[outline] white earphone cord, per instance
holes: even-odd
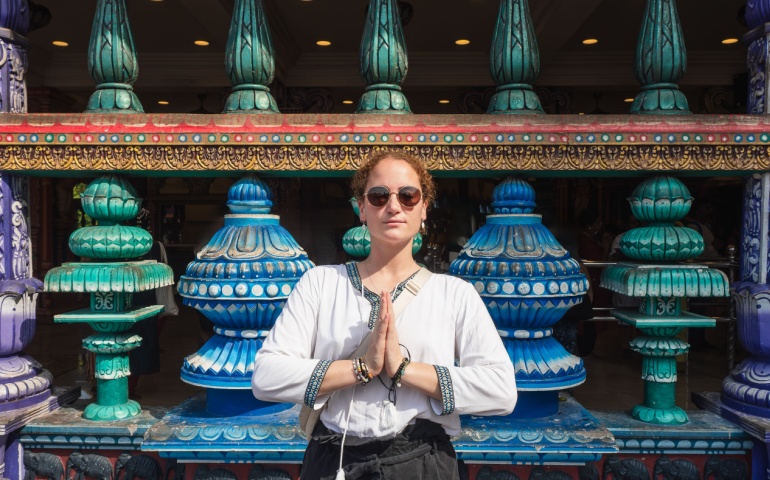
[[[345,474],[343,468],[343,462],[344,446],[346,435],[349,425],[350,416],[352,412],[356,388],[356,385],[354,385],[348,412],[346,419],[342,440],[340,448],[340,455],[339,466],[338,471],[336,476],[336,480],[345,480]],[[361,279],[361,295],[364,299],[364,292],[363,279]]]
[[[345,480],[345,474],[343,468],[343,459],[344,447],[346,436],[347,431],[349,426],[349,421],[352,410],[355,394],[355,385],[354,385],[350,403],[349,408],[348,414],[346,418],[346,423],[344,431],[340,448],[340,453],[339,468],[336,476],[336,480]]]

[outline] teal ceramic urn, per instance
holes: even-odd
[[[494,189],[492,207],[495,214],[487,216],[486,224],[477,230],[450,266],[450,274],[463,278],[473,284],[490,312],[515,367],[519,400],[512,415],[516,418],[536,418],[556,414],[559,409],[558,391],[576,386],[584,382],[586,374],[582,359],[568,353],[553,336],[552,326],[559,321],[568,309],[580,303],[588,288],[588,282],[579,265],[541,222],[541,216],[532,213],[536,205],[534,189],[526,181],[510,177]]]

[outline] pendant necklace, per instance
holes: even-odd
[[[374,292],[378,295],[382,295],[382,290],[380,290],[380,286],[379,288],[375,282],[374,284],[374,278],[369,270],[369,265],[364,264],[364,268],[366,269],[366,275],[372,283],[372,286],[378,291]],[[363,281],[360,283],[364,283]]]

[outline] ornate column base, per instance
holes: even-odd
[[[729,376],[723,380],[721,399],[722,403],[737,411],[770,419],[770,358],[768,358],[770,343],[770,286],[748,282],[738,282],[733,285],[732,297],[735,305],[739,336],[741,343],[753,356],[748,358],[734,368]]]
[[[530,85],[526,84],[511,84],[498,87],[488,106],[487,113],[492,114],[544,114],[539,98]]]
[[[114,313],[101,313],[87,309],[56,315],[53,320],[58,323],[87,323],[97,332],[83,340],[83,346],[86,350],[95,353],[96,401],[86,407],[83,413],[85,419],[99,422],[103,422],[127,419],[139,415],[142,409],[137,402],[128,399],[128,377],[130,373],[128,352],[141,345],[141,336],[126,333],[133,324],[158,314],[163,310],[164,306],[158,305],[131,308],[129,304],[130,310]],[[114,304],[121,305],[129,299],[121,294],[117,294]],[[92,293],[92,305],[95,297]],[[119,310],[123,307],[115,306]]]
[[[143,108],[131,85],[118,83],[105,83],[97,86],[97,90],[90,97],[85,113],[144,113]]]
[[[642,88],[642,92],[636,95],[631,107],[630,113],[635,114],[649,114],[653,115],[670,114],[691,114],[687,99],[675,83],[660,83],[646,86]]]
[[[93,421],[112,421],[135,417],[141,413],[141,406],[136,402],[132,400],[128,400],[124,403],[113,405],[100,405],[95,403],[89,405],[84,409],[83,418]]]
[[[749,358],[734,368],[730,375],[723,380],[722,386],[723,390],[721,398],[723,403],[738,411],[770,419],[770,390],[768,386],[770,379],[770,361],[765,359]]]
[[[35,332],[35,303],[42,284],[38,279],[29,279],[22,281],[0,281],[0,317],[2,324],[0,331],[0,365],[0,414],[11,412],[16,409],[29,408],[46,401],[50,396],[51,374],[42,368],[41,364],[31,357],[17,354],[33,339]]]
[[[130,374],[129,359],[128,353],[141,345],[141,337],[127,333],[122,333],[130,329],[133,323],[124,322],[112,323],[105,322],[101,323],[92,322],[91,325],[98,333],[83,340],[83,347],[96,354],[95,359],[95,368],[97,399],[95,403],[88,405],[84,411],[84,418],[93,421],[111,421],[134,417],[141,412],[141,408],[137,402],[128,399],[128,382],[127,378]],[[155,310],[163,307],[158,305]]]
[[[364,94],[358,102],[356,113],[376,113],[399,114],[412,114],[408,101],[398,85],[386,84],[375,84],[367,87]]]
[[[275,114],[280,113],[277,103],[267,87],[255,84],[245,84],[234,87],[232,93],[228,96],[223,113],[243,113],[266,114]]]
[[[690,345],[676,337],[683,327],[713,327],[716,323],[714,319],[693,314],[689,312],[680,312],[675,315],[663,317],[654,316],[632,311],[614,310],[610,313],[621,321],[639,328],[646,335],[635,338],[630,344],[631,349],[643,355],[642,376],[644,382],[644,402],[632,409],[631,416],[635,419],[646,423],[664,425],[683,425],[689,421],[688,415],[676,403],[675,388],[677,377],[675,356],[687,353]],[[656,309],[659,302],[652,302],[648,296],[645,303]]]
[[[33,359],[27,356],[13,356],[0,359],[0,414],[18,409],[31,407],[46,400],[50,397],[50,388],[52,381],[52,375]]]
[[[677,406],[666,408],[654,408],[639,404],[632,408],[631,416],[640,421],[647,423],[665,425],[682,425],[688,422],[689,418],[683,409]]]

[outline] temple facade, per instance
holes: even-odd
[[[352,113],[293,113],[274,84],[278,62],[263,0],[233,0],[224,66],[231,87],[219,114],[147,114],[134,88],[140,66],[125,0],[97,0],[87,59],[88,71],[96,86],[82,113],[28,113],[28,32],[41,17],[40,7],[26,0],[0,0],[0,275],[0,477],[12,479],[60,478],[227,479],[298,479],[306,441],[298,423],[299,405],[257,402],[249,387],[255,355],[299,278],[318,263],[336,261],[343,250],[353,258],[368,255],[367,231],[354,226],[319,241],[298,214],[303,193],[294,180],[345,179],[374,152],[395,148],[417,155],[439,179],[485,179],[490,201],[461,194],[457,204],[470,212],[468,237],[449,255],[447,226],[436,219],[414,245],[428,267],[470,281],[487,305],[516,369],[519,403],[510,417],[464,417],[462,434],[454,440],[463,479],[769,479],[770,416],[769,286],[770,246],[770,126],[767,91],[770,1],[749,1],[745,8],[747,57],[747,112],[737,115],[697,115],[679,86],[688,58],[675,0],[646,0],[633,74],[640,85],[626,115],[560,114],[548,93],[535,88],[541,68],[537,36],[527,0],[500,0],[488,59],[494,87],[464,99],[486,113],[413,114],[404,84],[409,61],[403,27],[411,7],[395,0],[369,0],[363,22],[359,67],[365,85]],[[553,334],[564,314],[581,304],[591,286],[638,299],[633,307],[616,307],[607,314],[640,330],[629,346],[638,355],[644,394],[632,410],[587,410],[572,394],[586,379],[586,364]],[[134,296],[172,284],[185,304],[213,323],[213,335],[183,361],[178,381],[206,389],[177,405],[145,408],[129,397],[129,353],[143,342],[131,327],[163,311],[163,306],[135,304]],[[582,198],[564,182],[576,178],[623,179],[636,178],[622,197],[639,226],[625,231],[618,246],[625,259],[605,266],[598,283],[583,271],[571,247],[554,231],[569,218]],[[721,391],[699,392],[691,398],[700,410],[686,410],[676,402],[677,360],[691,348],[679,332],[716,326],[714,317],[687,309],[691,298],[730,299],[733,308],[729,330],[748,354],[723,379]],[[697,197],[681,177],[726,177],[742,186],[741,217],[733,278],[704,259],[704,233],[683,227]],[[75,386],[55,385],[44,363],[24,353],[34,336],[39,311],[56,323],[89,326],[81,346],[93,355],[94,397],[90,403],[73,405],[80,392]],[[181,252],[180,205],[209,192],[221,177],[239,178],[220,187],[221,215],[200,229],[201,241],[180,271],[145,257],[156,239]],[[348,202],[331,180],[311,202]],[[162,198],[170,177],[185,179],[188,191]],[[134,222],[143,208],[156,215],[149,233]],[[539,178],[553,179],[552,200],[542,201]],[[616,218],[624,209],[603,203]]]

